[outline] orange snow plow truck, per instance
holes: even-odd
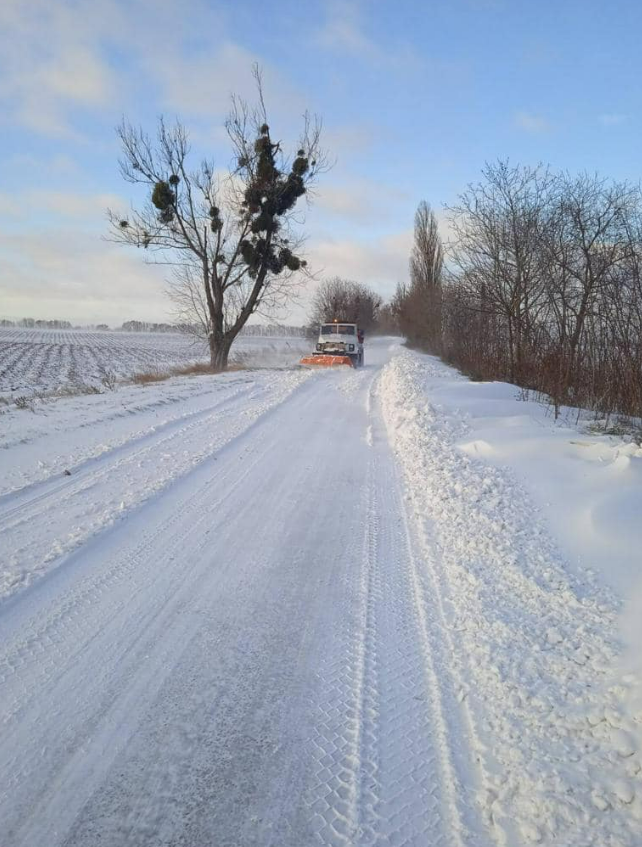
[[[356,323],[343,322],[335,321],[321,324],[315,351],[311,355],[301,358],[300,364],[307,367],[324,367],[347,366],[355,368],[364,365],[364,352],[363,347],[364,335]]]

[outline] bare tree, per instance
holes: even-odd
[[[186,130],[179,122],[170,127],[161,118],[155,142],[143,131],[123,122],[117,131],[124,151],[120,170],[126,181],[146,186],[149,199],[145,205],[125,216],[110,212],[111,238],[120,243],[155,251],[158,261],[180,267],[179,276],[174,278],[174,293],[184,311],[194,309],[195,321],[207,335],[212,367],[217,370],[226,369],[231,344],[252,314],[281,307],[292,294],[294,285],[306,272],[306,261],[301,255],[303,240],[297,229],[296,205],[328,163],[320,147],[320,122],[305,115],[302,135],[295,156],[287,156],[280,141],[274,141],[267,120],[260,74],[255,67],[259,106],[252,109],[244,102],[234,97],[226,128],[234,153],[234,165],[224,176],[218,176],[212,161],[203,161],[195,171],[188,168],[190,147]]]
[[[399,325],[395,311],[391,302],[385,303],[380,307],[376,327],[376,334],[385,335],[395,336],[399,335],[400,331]]]
[[[468,289],[471,307],[501,319],[502,335],[506,340],[508,356],[506,376],[513,381],[523,376],[531,328],[545,299],[544,274],[540,244],[540,235],[551,188],[551,179],[547,169],[512,166],[502,161],[485,166],[482,182],[469,186],[459,199],[459,203],[449,208],[450,221],[454,236],[452,251],[453,266],[458,269]]]
[[[187,333],[193,336],[196,341],[206,341],[211,337],[212,321],[207,300],[206,292],[202,277],[197,268],[190,264],[184,264],[173,268],[170,278],[167,283],[167,294],[174,307],[173,311],[175,322]]]
[[[410,283],[405,306],[405,319],[406,332],[411,343],[416,343],[434,353],[439,352],[441,347],[441,323],[442,277],[444,253],[435,215],[427,202],[422,201],[416,210],[414,228],[414,242],[410,262]]]
[[[337,277],[322,282],[315,294],[312,305],[311,322],[316,325],[336,319],[345,321],[356,322],[366,332],[372,331],[377,324],[378,314],[383,302],[382,297],[363,284]]]
[[[565,174],[557,179],[555,200],[549,217],[543,244],[548,262],[549,302],[556,321],[560,354],[559,394],[564,398],[575,379],[581,345],[589,320],[601,311],[609,288],[616,282],[617,268],[631,262],[633,247],[629,223],[637,199],[636,190],[625,184],[608,182],[600,177],[584,174],[574,177]]]

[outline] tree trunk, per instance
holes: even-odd
[[[209,338],[210,360],[212,369],[216,372],[221,372],[226,370],[228,365],[228,360],[232,339],[230,339],[224,334],[211,332]]]
[[[509,313],[507,316],[509,351],[509,382],[515,382],[515,369],[514,346],[514,342],[513,321],[511,316]]]
[[[569,356],[563,389],[566,397],[575,381],[578,355],[578,350],[582,336],[585,322],[588,312],[589,296],[585,293],[582,299],[576,320],[574,329],[569,342]]]

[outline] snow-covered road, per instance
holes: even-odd
[[[32,421],[11,441],[0,508],[2,602],[0,609],[0,843],[4,847],[165,847],[306,847],[314,845],[408,845],[413,847],[519,845],[634,845],[642,843],[639,758],[633,734],[617,719],[617,696],[599,687],[613,653],[613,611],[591,585],[569,578],[551,540],[529,519],[527,496],[500,471],[472,459],[455,446],[455,426],[427,413],[420,385],[427,360],[383,342],[369,345],[369,366],[359,371],[244,373],[182,381],[113,399],[79,398],[46,422]]]

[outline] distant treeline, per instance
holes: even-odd
[[[45,329],[73,329],[72,325],[69,321],[57,320],[38,320],[31,318],[23,318],[18,320],[0,319],[0,327],[34,328]]]
[[[65,320],[45,320],[29,318],[16,319],[0,319],[0,327],[9,328],[48,329],[54,330],[89,329],[104,331],[110,331],[110,326],[106,324],[79,326]],[[162,333],[178,333],[193,334],[194,328],[184,324],[178,324],[160,323],[132,320],[124,322],[120,327],[115,327],[114,331],[133,332]],[[247,325],[242,329],[240,334],[245,336],[296,337],[305,335],[305,327],[278,324],[258,325]]]
[[[249,336],[268,336],[272,337],[295,336],[301,336],[305,334],[305,328],[297,326],[288,326],[280,324],[254,324],[246,325],[240,330],[240,335]],[[185,324],[152,323],[137,321],[128,321],[123,323],[121,329],[128,332],[180,332],[192,335],[197,334],[199,328]]]
[[[127,332],[167,332],[172,333],[185,331],[186,327],[164,323],[147,322],[131,320],[123,323],[120,329]],[[103,328],[99,326],[98,328]]]

